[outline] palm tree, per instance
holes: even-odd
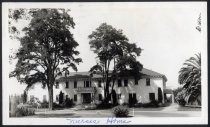
[[[187,90],[186,91],[185,96],[185,98],[188,103],[192,103],[196,101],[197,101],[199,105],[201,102],[201,54],[199,53],[194,55],[197,57],[191,57],[185,61],[185,62],[179,72],[179,78],[178,76],[179,83],[183,85],[183,89]]]

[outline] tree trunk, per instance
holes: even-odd
[[[53,110],[53,87],[52,86],[54,85],[50,85],[48,89],[49,97],[49,106],[48,104],[49,110]]]

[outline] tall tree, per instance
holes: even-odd
[[[25,35],[19,38],[20,44],[21,45],[16,54],[14,58],[18,60],[14,71],[10,73],[10,77],[16,77],[20,83],[26,83],[28,88],[34,84],[40,82],[43,86],[48,88],[49,98],[49,109],[53,110],[53,85],[55,84],[55,80],[57,76],[64,74],[66,75],[69,74],[69,69],[71,68],[77,72],[77,65],[82,61],[81,58],[78,58],[79,53],[76,49],[78,43],[74,40],[73,35],[70,31],[75,25],[72,17],[68,14],[69,10],[61,9],[35,9],[27,11],[31,17],[29,25],[22,30]]]
[[[186,99],[188,103],[191,102],[193,102],[197,100],[200,104],[201,90],[201,54],[199,53],[194,55],[196,56],[195,57],[191,57],[185,61],[185,62],[179,72],[179,78],[178,76],[179,83],[183,85],[183,89],[186,89]]]
[[[116,79],[120,76],[124,76],[127,74],[131,74],[128,76],[134,76],[137,81],[140,77],[140,72],[143,67],[141,63],[136,60],[136,56],[140,56],[141,50],[142,52],[141,48],[137,47],[135,43],[129,43],[129,41],[127,37],[122,33],[122,30],[118,30],[114,28],[110,25],[105,24],[107,23],[102,23],[99,27],[88,36],[90,40],[89,44],[92,51],[96,54],[99,61],[97,64],[90,69],[90,72],[99,72],[102,74],[104,83],[104,87],[105,101],[107,102],[109,97],[110,97],[109,89],[109,85],[112,79],[113,82],[111,91],[113,91],[114,83]],[[110,71],[110,65],[112,61],[114,62],[114,66],[113,71]]]

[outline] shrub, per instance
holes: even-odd
[[[129,99],[129,104],[128,102],[129,107],[134,107],[137,102],[137,99],[135,98],[131,98],[133,99]]]
[[[55,109],[59,110],[64,108],[64,105],[62,104],[53,103],[53,109]]]
[[[24,116],[28,116],[36,114],[35,113],[35,109],[31,108],[31,106],[27,104],[19,104],[17,107],[15,114],[15,116],[19,117]]]
[[[156,100],[152,100],[150,103],[151,107],[158,107],[159,105],[158,106],[159,102]]]
[[[140,107],[138,108],[142,107],[143,104],[142,103],[138,103],[133,106],[137,108]]]
[[[116,117],[128,117],[129,113],[129,111],[127,107],[125,106],[120,105],[113,108],[113,113],[115,116]]]
[[[61,90],[59,96],[59,104],[62,104],[63,103],[63,99],[64,93],[63,94]]]
[[[113,107],[114,105],[110,103],[106,103],[105,101],[102,101],[100,104],[96,105],[96,109],[108,109]]]
[[[159,104],[157,100],[152,100],[152,101],[148,103],[144,103],[140,105],[145,108],[150,107],[159,107]]]
[[[38,108],[36,107],[42,104],[41,103],[38,98],[34,97],[35,98],[29,99],[31,100],[26,103],[26,104],[30,105],[34,108]]]
[[[175,99],[176,99],[176,101],[179,105],[184,106],[185,106],[186,102],[185,100],[184,93],[183,91],[182,91],[178,93]]]
[[[70,108],[74,106],[75,105],[73,99],[66,99],[64,103],[63,101],[63,106],[66,107]]]
[[[45,101],[41,103],[41,108],[48,108],[48,104],[50,104],[46,101]]]

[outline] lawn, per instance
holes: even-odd
[[[182,107],[176,104],[174,104],[166,107],[148,108],[142,108],[144,107],[136,108],[129,108],[130,113],[129,116],[142,117],[195,117],[200,116],[201,112],[201,108],[192,107],[186,106],[187,107]],[[69,109],[54,110],[50,111],[47,109],[40,109],[36,110],[35,115],[31,116],[27,116],[27,117],[32,118],[102,118],[113,117],[112,109],[108,109],[100,110],[96,109],[92,110],[78,110],[75,108],[67,108]]]

